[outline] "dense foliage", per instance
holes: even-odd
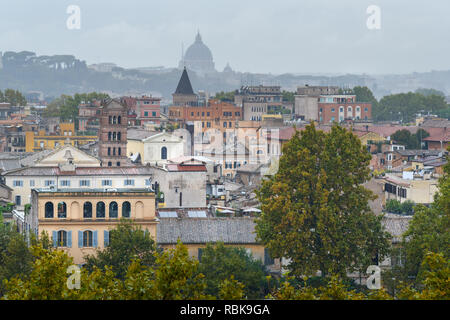
[[[373,108],[373,117],[375,121],[398,121],[405,123],[413,122],[416,114],[420,113],[424,114],[429,112],[433,114],[438,114],[445,113],[449,108],[443,96],[431,94],[426,96],[419,93],[407,92],[409,93],[402,93],[385,96],[381,99],[375,108]]]
[[[386,211],[390,213],[402,214],[407,215],[412,215],[414,212],[415,203],[413,201],[409,200],[406,201],[402,203],[399,201],[395,199],[390,199],[386,201]]]
[[[108,98],[110,96],[104,93],[90,92],[92,93],[84,93],[80,94],[76,93],[74,96],[66,95],[62,95],[54,100],[50,103],[48,105],[44,112],[44,117],[60,117],[61,120],[77,122],[76,120],[78,116],[78,107],[82,102],[87,103],[91,102],[94,100],[100,100]]]
[[[424,138],[426,138],[431,135],[426,131],[422,128],[418,129],[416,133],[412,134],[409,130],[404,129],[396,131],[393,135],[392,133],[391,140],[392,140],[399,144],[404,145],[406,149],[422,149],[423,145],[422,144]]]
[[[254,259],[244,248],[234,247],[227,247],[221,242],[216,244],[208,244],[202,253],[198,271],[205,275],[207,286],[206,292],[211,295],[218,296],[220,291],[220,284],[231,277],[245,286],[244,295],[251,299],[260,298],[264,297],[264,292],[266,280],[268,273],[261,261]]]
[[[375,197],[372,192],[366,189],[361,185],[371,177],[368,165],[371,157],[358,138],[349,131],[335,124],[329,133],[318,130],[311,123],[301,134],[297,131],[293,138],[283,147],[283,154],[280,159],[278,172],[263,182],[258,194],[261,205],[262,215],[257,221],[256,232],[263,244],[270,250],[271,256],[278,258],[284,257],[290,259],[288,267],[293,276],[314,275],[319,269],[323,276],[327,274],[339,274],[343,276],[350,271],[365,271],[377,256],[380,260],[387,254],[389,246],[389,235],[381,229],[381,218],[372,214],[368,202]]]
[[[9,103],[13,106],[26,106],[27,102],[26,98],[22,95],[22,93],[17,90],[10,89],[6,89],[3,93],[0,89],[0,102],[4,102]]]

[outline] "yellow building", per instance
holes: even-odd
[[[66,251],[74,260],[75,264],[84,264],[84,255],[96,253],[96,249],[102,249],[109,244],[109,232],[116,227],[121,218],[131,219],[144,230],[148,231],[152,237],[156,240],[156,226],[158,221],[155,215],[155,194],[147,189],[54,189],[32,189],[32,205],[31,218],[35,223],[30,229],[37,231],[39,235],[44,231],[51,237],[54,246]]]
[[[67,142],[76,147],[92,142],[99,140],[97,136],[76,136],[74,123],[59,123],[59,135],[46,135],[45,130],[40,130],[37,134],[33,131],[27,131],[25,134],[26,141],[25,142],[25,148],[26,152],[33,152],[45,150],[51,150],[63,145]]]
[[[353,131],[354,134],[358,136],[362,144],[363,145],[367,145],[370,143],[384,142],[387,141],[385,137],[374,132],[368,131]]]

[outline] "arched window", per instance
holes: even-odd
[[[167,149],[166,147],[162,147],[161,150],[161,159],[167,159]]]
[[[112,135],[112,133],[110,132],[108,132],[108,141],[111,141]]]
[[[111,149],[112,148],[108,147],[108,155],[111,155]]]
[[[117,140],[120,141],[121,141],[121,132],[118,132],[117,135]]]
[[[109,218],[118,218],[118,206],[117,202],[111,202],[109,206]]]
[[[59,230],[57,234],[57,246],[60,247],[67,247],[67,232],[63,230]]]
[[[93,232],[89,230],[87,230],[83,232],[83,247],[93,247]]]
[[[116,148],[114,146],[113,150],[113,154],[115,157],[116,153]]]
[[[47,202],[45,205],[45,218],[53,218],[54,216],[54,206],[52,202]]]
[[[61,202],[59,203],[58,204],[58,208],[57,206],[58,214],[58,218],[67,218],[67,211],[66,207],[67,209],[65,202]]]
[[[108,162],[108,167],[111,167],[112,166],[112,162]]]
[[[116,116],[113,116],[113,124],[116,124]]]
[[[121,116],[118,116],[118,124],[121,124]]]
[[[113,132],[112,139],[114,141],[116,141],[116,132]]]
[[[131,206],[130,202],[127,201],[122,204],[122,217],[126,218],[130,218],[131,214]]]
[[[112,116],[109,116],[109,124],[112,124]]]
[[[99,218],[105,218],[105,206],[104,202],[98,202],[96,206],[96,217]]]
[[[121,153],[121,148],[119,146],[118,150],[118,154],[120,157]]]
[[[83,217],[86,218],[92,218],[92,204],[89,202],[85,202],[83,208]]]

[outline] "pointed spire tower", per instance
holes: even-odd
[[[194,93],[187,71],[185,66],[182,73],[182,74],[174,94],[173,95],[173,105],[196,105],[198,101],[198,96]]]

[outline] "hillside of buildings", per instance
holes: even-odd
[[[0,65],[0,89],[12,88],[17,89],[30,96],[39,95],[41,99],[50,100],[63,94],[71,94],[96,91],[108,93],[113,96],[136,94],[150,94],[170,99],[173,89],[176,85],[181,72],[180,68],[148,68],[128,69],[122,68],[114,64],[100,64],[91,66],[71,55],[38,56],[33,52],[28,51],[16,52],[9,51],[2,54]],[[194,87],[210,93],[222,91],[230,91],[243,85],[276,84],[287,90],[294,91],[297,86],[305,84],[320,86],[335,86],[351,88],[357,86],[366,86],[371,89],[377,99],[392,93],[414,91],[419,88],[433,88],[442,92],[446,95],[450,95],[450,71],[437,71],[399,75],[357,75],[353,74],[337,75],[268,74],[244,73],[232,70],[228,65],[222,72],[216,71],[206,74],[202,74],[191,71],[190,77]]]

